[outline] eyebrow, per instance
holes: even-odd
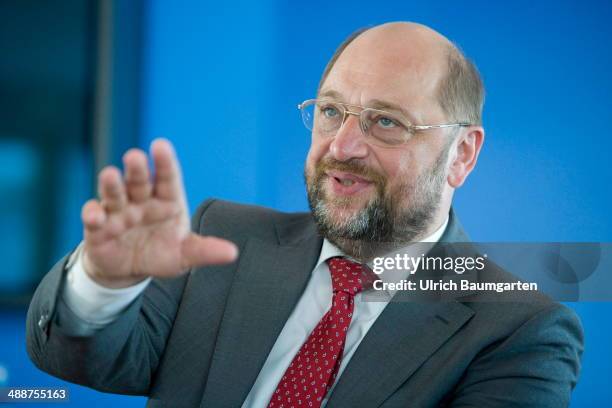
[[[402,114],[410,123],[414,125],[416,121],[414,117],[407,111],[397,104],[377,99],[371,99],[366,106],[367,107],[375,109],[396,111]],[[341,94],[334,90],[330,89],[319,93],[319,97],[328,97],[342,101],[346,100]]]

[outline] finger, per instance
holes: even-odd
[[[108,216],[99,201],[93,199],[86,202],[83,206],[81,212],[81,217],[84,228],[84,238],[87,243],[95,245],[105,241],[108,238],[104,228],[108,220]]]
[[[85,229],[93,232],[99,230],[103,226],[106,219],[106,214],[100,203],[96,199],[91,199],[86,202],[83,206],[81,212],[81,218]]]
[[[121,173],[116,167],[108,166],[101,171],[98,177],[98,188],[102,206],[108,212],[113,212],[121,210],[125,205],[127,200],[124,183],[121,179]]]
[[[192,233],[184,240],[182,247],[182,266],[185,270],[191,267],[195,267],[209,265],[220,265],[230,263],[237,259],[238,251],[236,245],[229,241],[220,238],[203,236]]]
[[[130,201],[137,203],[140,203],[147,200],[150,196],[152,191],[152,184],[149,178],[149,171],[146,154],[138,149],[130,149],[123,155],[123,160],[125,171],[125,182],[127,195]]]
[[[155,168],[154,187],[154,195],[160,199],[173,200],[182,200],[184,196],[180,167],[173,148],[170,142],[164,139],[156,139],[151,146],[151,155],[152,153]]]

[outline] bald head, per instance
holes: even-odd
[[[414,84],[415,89],[407,90],[413,98],[434,98],[449,121],[481,124],[481,120],[484,91],[481,79],[475,67],[461,52],[457,47],[441,34],[421,24],[406,22],[393,22],[366,29],[359,30],[347,38],[336,51],[323,73],[319,88],[322,89],[331,70],[350,70],[354,73],[363,73],[359,77],[362,81],[374,76],[388,78],[403,77],[402,86]],[[415,99],[415,103],[423,102]]]
[[[400,67],[430,70],[444,67],[447,50],[454,46],[445,37],[430,28],[416,23],[396,22],[377,26],[364,31],[351,42],[339,58],[339,62],[346,56],[360,54],[367,58]]]

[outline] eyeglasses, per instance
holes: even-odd
[[[410,123],[401,115],[377,109],[342,103],[327,99],[309,99],[298,105],[298,109],[300,109],[303,122],[307,129],[327,137],[334,136],[350,115],[358,116],[361,130],[367,138],[368,142],[381,147],[391,147],[400,145],[405,143],[418,131],[433,129],[470,126],[470,123],[457,123],[430,125],[414,125]],[[361,111],[353,111],[354,108],[361,109]]]

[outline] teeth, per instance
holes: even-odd
[[[342,185],[346,186],[350,186],[354,184],[354,181],[352,180],[347,179],[343,179],[340,181]]]

